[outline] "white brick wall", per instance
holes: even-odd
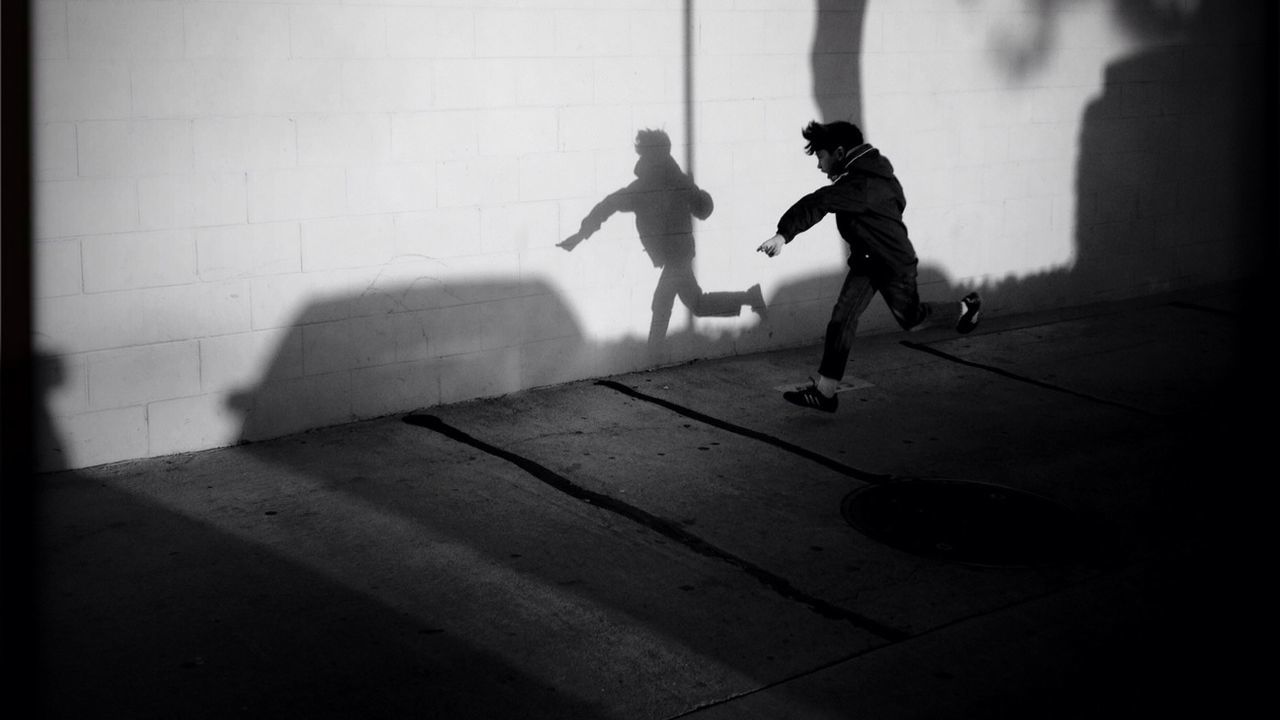
[[[93,293],[170,285],[189,285],[197,281],[195,242],[192,229],[178,229],[138,233],[122,233],[98,236],[88,236],[81,239],[81,251],[84,293]]]
[[[385,265],[393,259],[395,241],[393,220],[389,215],[363,215],[318,220],[303,222],[301,230],[302,271],[307,272]]]
[[[132,114],[132,84],[131,69],[128,63],[115,61],[96,61],[59,59],[42,59],[38,50],[33,65],[33,120],[38,124],[52,122],[126,118]],[[50,20],[50,14],[38,14],[35,22]]]
[[[251,223],[342,215],[346,208],[346,173],[340,168],[291,168],[248,172],[247,176],[248,218]]]
[[[192,122],[193,161],[196,171],[244,171],[253,169],[291,167],[298,164],[298,133],[294,117],[278,116],[222,118],[221,117],[197,118]]]
[[[184,8],[178,3],[162,2],[109,0],[101,2],[69,2],[67,10],[67,27],[69,54],[72,59],[150,59],[181,58],[184,54],[183,23]]]
[[[185,48],[184,57],[195,59],[283,59],[291,56],[290,35],[290,7],[286,5],[214,2],[210,3],[190,3],[183,7]]]
[[[474,57],[476,44],[475,15],[472,11],[459,7],[398,7],[386,7],[386,55],[390,57],[407,58]]]
[[[78,173],[77,140],[76,127],[74,123],[49,123],[42,126],[42,131],[35,139],[36,144],[32,151],[34,179],[38,181],[74,179]]]
[[[199,348],[196,342],[182,342],[157,344],[91,353],[87,358],[89,405],[91,409],[107,409],[140,405],[150,401],[199,394]]]
[[[926,293],[980,286],[999,301],[1001,286],[1046,274],[1045,291],[1019,287],[1019,302],[1059,302],[1066,286],[1081,301],[1228,278],[1238,272],[1237,227],[1222,227],[1195,188],[1208,186],[1219,205],[1234,202],[1230,156],[1202,140],[1231,117],[1204,96],[1229,99],[1250,81],[1224,82],[1237,36],[1203,37],[1194,17],[1178,36],[1143,36],[1102,0],[1088,0],[1045,14],[1022,2],[868,2],[860,18],[844,11],[816,18],[813,3],[788,0],[699,0],[692,5],[692,66],[685,61],[685,0],[406,2],[402,0],[37,0],[33,5],[36,345],[58,381],[44,398],[59,437],[41,440],[44,465],[72,467],[219,446],[333,423],[690,358],[688,352],[726,354],[812,341],[820,331],[842,264],[843,246],[827,222],[771,261],[753,251],[791,201],[822,183],[798,133],[822,112],[860,113],[868,138],[894,160],[910,200],[907,218],[923,262],[939,280]],[[618,214],[572,253],[556,247],[601,198],[635,180],[632,142],[641,128],[667,131],[675,161],[715,198],[715,213],[692,226],[699,249],[695,269],[707,290],[740,290],[758,283],[778,301],[761,331],[756,316],[692,321],[677,303],[666,347],[645,348],[656,270],[641,248],[634,215]],[[1213,27],[1246,29],[1252,20],[1244,3]],[[832,34],[814,48],[818,25],[853,26],[860,19],[862,33]],[[1168,147],[1188,149],[1201,171],[1170,162]]]
[[[37,183],[35,191],[34,233],[37,240],[65,237],[95,233],[104,233],[134,230],[140,227],[138,205],[137,181],[130,179],[86,179]]]
[[[245,176],[241,173],[222,172],[148,176],[137,178],[139,227],[147,229],[164,228],[199,227],[243,222],[247,215]]]

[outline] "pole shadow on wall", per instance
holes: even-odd
[[[707,292],[699,285],[693,266],[696,252],[692,221],[708,219],[715,205],[710,194],[696,185],[692,178],[682,170],[672,155],[670,137],[662,130],[640,130],[635,140],[635,151],[639,157],[633,169],[636,180],[606,196],[582,219],[579,230],[557,245],[570,252],[597,231],[608,218],[619,212],[634,214],[636,229],[642,246],[655,268],[661,269],[651,304],[652,317],[648,334],[648,345],[656,348],[666,340],[676,298],[696,317],[737,317],[745,306],[761,314],[766,307],[759,284],[744,291]]]

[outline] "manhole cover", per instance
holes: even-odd
[[[1038,495],[996,485],[978,482],[910,479],[875,485],[848,494],[842,502],[842,513],[849,524],[875,540],[907,552],[936,559],[981,566],[1024,567],[1060,563],[1071,557],[1078,541],[1075,524],[1069,511],[1058,503]]]

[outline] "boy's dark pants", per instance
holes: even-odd
[[[820,375],[837,380],[843,378],[860,317],[877,291],[881,294],[899,325],[906,331],[942,322],[959,320],[959,303],[920,302],[916,281],[917,273],[914,266],[905,272],[895,273],[885,270],[850,270],[835,304],[826,332],[823,355],[819,370]]]

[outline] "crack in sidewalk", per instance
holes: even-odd
[[[658,397],[647,394],[616,381],[599,380],[595,384],[661,407],[719,429],[770,445],[814,462],[838,473],[871,484],[881,484],[900,479],[893,475],[874,473],[849,466],[833,459],[771,435],[725,421]]]
[[[402,418],[405,423],[433,431],[510,463],[551,487],[571,497],[613,513],[658,533],[701,555],[726,563],[741,570],[783,598],[800,603],[824,618],[845,621],[886,641],[895,642],[909,638],[908,633],[804,592],[779,575],[729,552],[686,530],[678,524],[618,499],[583,487],[535,461],[478,439],[434,415],[415,413]]]

